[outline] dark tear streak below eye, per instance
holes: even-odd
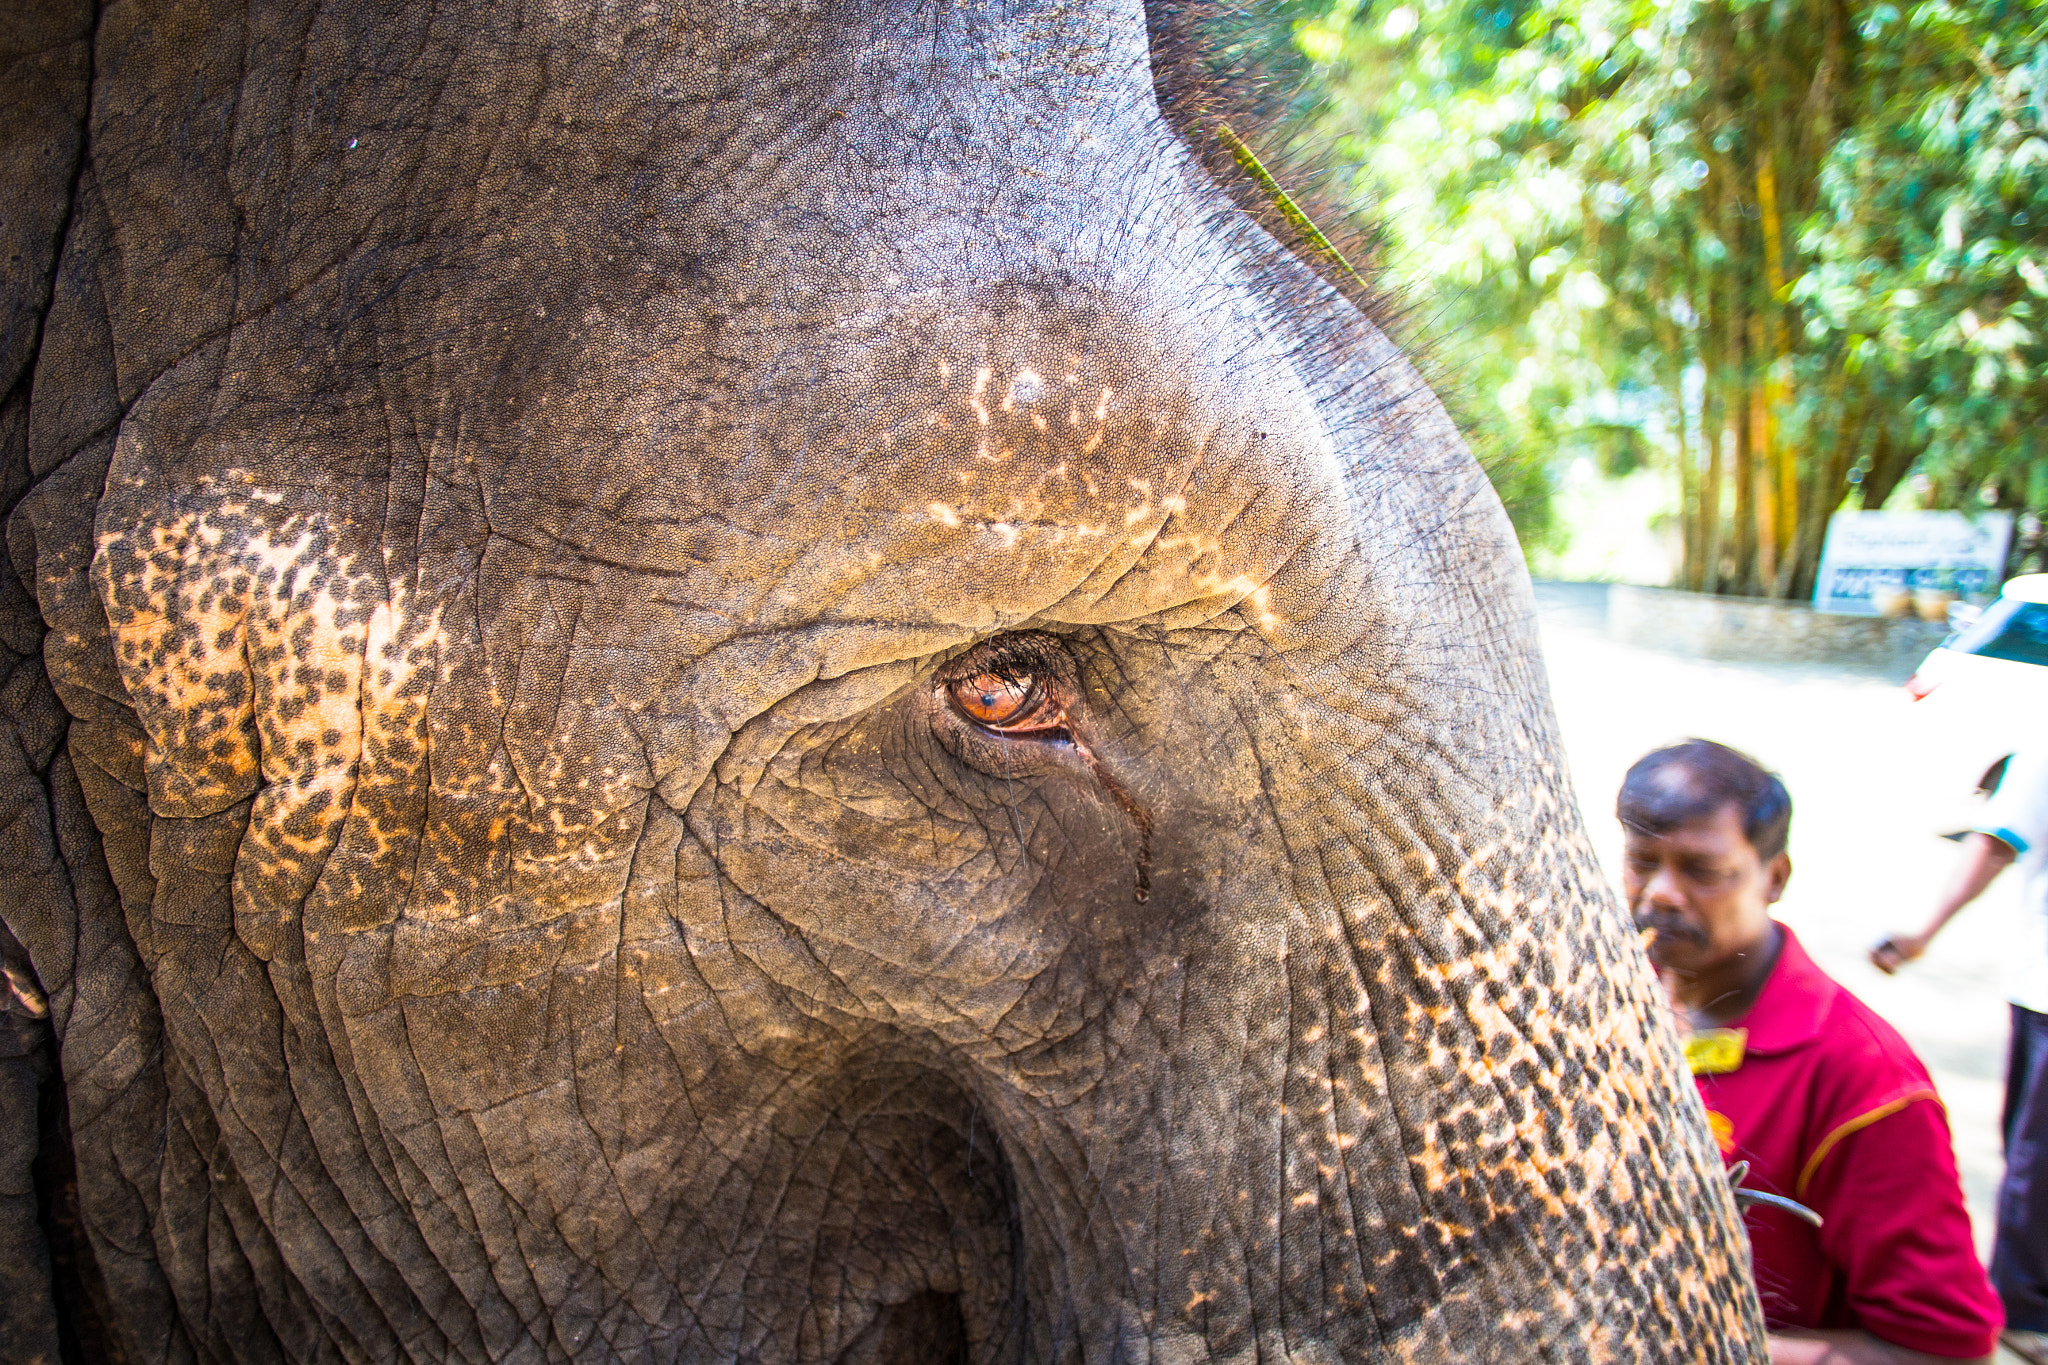
[[[1149,813],[1074,734],[1071,726],[1063,725],[1069,740],[1110,798],[1132,822],[1139,834],[1139,849],[1136,861],[1134,901],[1141,904],[1149,900],[1152,856],[1153,824]]]

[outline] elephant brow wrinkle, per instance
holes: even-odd
[[[1104,790],[1133,823],[1139,834],[1139,849],[1136,861],[1134,899],[1140,905],[1149,899],[1152,853],[1153,823],[1149,813],[1109,771],[1068,725],[1066,729],[1071,743]]]

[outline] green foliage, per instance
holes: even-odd
[[[1821,176],[1823,203],[1801,240],[1814,265],[1793,292],[1810,309],[1807,334],[1816,345],[1838,344],[1905,421],[1920,471],[1935,485],[1938,500],[1965,505],[1989,492],[2002,503],[2048,507],[2048,347],[2043,344],[2044,300],[2048,300],[2048,140],[2044,140],[2044,101],[2048,101],[2048,4],[1876,8],[1862,21],[1875,78],[1858,121],[1832,148]]]
[[[1555,474],[1580,456],[1614,474],[1647,460],[1679,474],[1689,584],[1723,590],[1801,593],[1808,587],[1826,519],[1856,484],[1873,503],[1914,473],[1929,505],[2048,506],[2043,429],[2048,367],[2048,138],[2048,0],[1936,0],[1914,7],[1835,0],[1336,0],[1326,9],[1292,15],[1294,43],[1315,64],[1318,104],[1298,123],[1300,138],[1355,169],[1351,192],[1384,220],[1385,262],[1526,538],[1541,543]]]

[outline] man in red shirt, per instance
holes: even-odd
[[[1790,930],[1769,917],[1792,871],[1786,847],[1792,803],[1782,783],[1752,760],[1720,744],[1691,740],[1649,754],[1629,770],[1616,806],[1627,837],[1624,882],[1630,910],[1688,1034],[1687,1054],[1725,1160],[1749,1162],[1745,1186],[1796,1201],[1822,1215],[1818,1229],[1780,1209],[1757,1205],[1746,1213],[1754,1271],[1777,1365],[1897,1365],[1901,1362],[1990,1361],[2002,1320],[1999,1304],[1974,1253],[1944,1112],[1924,1068],[1895,1030],[1816,967]]]

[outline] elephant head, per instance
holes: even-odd
[[[1636,945],[1589,857],[1560,762],[1513,534],[1441,405],[1367,316],[1258,226],[1156,88],[1154,26],[1137,0],[627,0],[613,5],[114,0],[96,12],[39,4],[16,25],[3,451],[9,520],[0,902],[14,1003],[1,1275],[21,1350],[150,1361],[1739,1361],[1763,1341],[1732,1205]]]

